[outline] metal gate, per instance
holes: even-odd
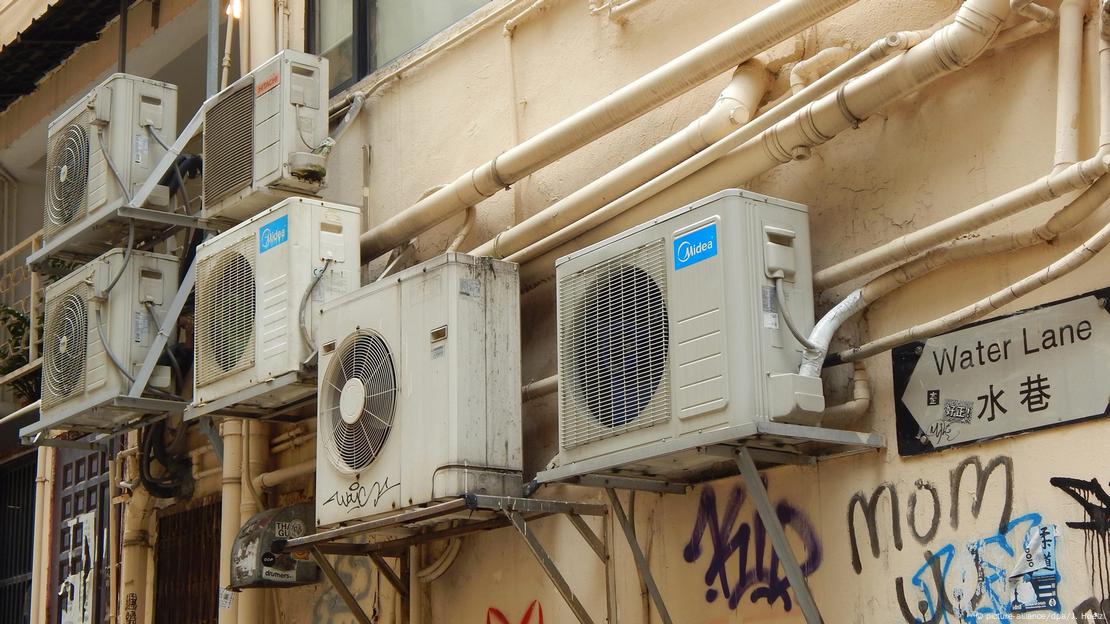
[[[219,536],[220,504],[209,504],[159,518],[156,552],[157,564],[154,624],[216,624],[218,616]]]
[[[30,621],[31,589],[31,574],[33,557],[36,454],[32,452],[0,466],[0,550],[0,608],[0,622],[25,623]]]
[[[104,621],[108,605],[107,540],[109,504],[109,487],[108,454],[97,451],[91,452],[58,448],[56,480],[55,567],[54,584],[52,590],[56,607],[54,620],[63,624],[91,624]]]

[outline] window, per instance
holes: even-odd
[[[309,51],[329,59],[331,90],[333,94],[350,86],[361,78],[426,41],[434,35],[491,0],[309,0],[309,25],[307,46]]]

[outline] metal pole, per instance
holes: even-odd
[[[119,30],[118,73],[126,73],[127,36],[127,19],[129,0],[120,0],[119,19]]]
[[[175,329],[180,315],[185,303],[193,289],[196,278],[196,259],[194,258],[174,298],[171,302],[166,315],[158,332],[130,389],[128,396],[133,397],[141,397],[167,342],[171,331]]]
[[[336,590],[355,618],[361,624],[372,624],[371,620],[365,613],[342,579],[328,561],[314,545],[309,550],[315,561]]]
[[[218,91],[219,38],[220,0],[208,0],[207,46],[206,57],[206,100]]]
[[[518,531],[556,588],[581,624],[594,624],[588,613],[566,581],[549,555],[529,529],[525,520],[519,512],[506,510],[504,513]]]
[[[737,452],[736,461],[746,485],[749,494],[752,498],[762,521],[791,586],[794,590],[795,598],[801,609],[808,624],[821,624],[823,621],[798,562],[787,540],[785,531],[771,503],[751,455],[746,447],[740,447]]]
[[[605,489],[615,516],[622,528],[631,550],[638,570],[657,609],[661,621],[665,624],[673,624],[673,621],[667,609],[658,587],[650,570],[650,566],[640,547],[634,531],[626,515],[622,505],[615,491],[611,488]]]

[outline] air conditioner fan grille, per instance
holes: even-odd
[[[228,248],[203,259],[198,263],[195,330],[196,348],[196,382],[199,387],[253,366],[255,362],[256,302],[256,236],[251,234]]]
[[[330,460],[336,469],[346,474],[352,474],[371,465],[380,454],[392,427],[395,415],[397,396],[397,379],[392,355],[385,340],[377,333],[363,330],[349,336],[337,347],[323,379],[319,398],[320,432]]]
[[[44,347],[42,397],[43,408],[49,408],[84,392],[89,329],[88,296],[88,285],[81,283],[47,302],[43,341]]]
[[[47,184],[44,226],[44,238],[49,241],[53,235],[86,212],[90,155],[90,124],[92,112],[88,111],[81,114],[70,123],[52,134],[50,138],[47,159]]]
[[[670,383],[667,367],[669,332],[666,302],[666,266],[663,240],[657,240],[581,271],[562,277],[558,283],[560,396],[560,435],[562,448],[569,448],[625,432],[666,422],[670,415]]]

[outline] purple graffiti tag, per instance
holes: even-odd
[[[793,603],[788,591],[790,585],[781,570],[779,558],[768,543],[766,528],[755,513],[751,521],[740,521],[740,512],[747,497],[740,486],[732,487],[722,515],[718,509],[716,491],[709,485],[701,491],[697,515],[690,540],[684,548],[683,557],[689,564],[698,561],[703,553],[702,542],[707,531],[712,549],[704,579],[707,586],[706,601],[712,603],[722,596],[727,600],[730,609],[736,610],[744,595],[751,590],[750,601],[754,603],[763,600],[772,606],[781,598],[785,611],[791,611]],[[804,548],[806,559],[800,564],[803,574],[807,577],[819,567],[822,559],[821,547],[811,523],[804,513],[783,500],[775,504],[776,514],[786,530],[793,532]],[[729,563],[735,556],[735,583],[729,583]]]

